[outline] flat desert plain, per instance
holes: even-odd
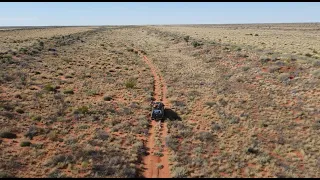
[[[105,178],[162,177],[295,177],[320,177],[320,42],[320,23],[315,23],[304,24],[250,24],[228,25],[191,25],[121,26],[26,28],[0,28],[0,148],[1,152],[0,177],[101,177]],[[165,105],[165,116],[161,122],[151,121],[151,101],[162,101]]]

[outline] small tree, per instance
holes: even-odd
[[[185,36],[184,39],[187,43],[187,46],[190,38],[190,36]]]

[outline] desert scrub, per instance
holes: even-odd
[[[147,117],[140,117],[139,120],[138,125],[143,128],[148,129],[150,125],[147,119],[145,118]]]
[[[97,90],[93,89],[88,89],[86,92],[86,94],[90,96],[99,95],[99,92]]]
[[[272,73],[276,72],[281,69],[280,68],[279,66],[272,65],[274,66],[272,66],[269,68],[269,72]]]
[[[216,105],[216,103],[211,101],[207,102],[204,104],[210,107],[214,107],[212,106]]]
[[[48,135],[46,136],[52,141],[56,141],[60,140],[58,137],[57,133],[55,132],[57,131],[50,131]]]
[[[33,116],[31,119],[34,121],[39,121],[43,118],[40,116]]]
[[[24,135],[26,137],[30,138],[32,141],[32,138],[41,134],[44,134],[45,132],[45,130],[41,128],[39,128],[35,126],[30,126],[28,130]]]
[[[314,70],[312,73],[313,76],[317,78],[320,78],[320,70]]]
[[[74,94],[74,92],[71,88],[70,90],[66,90],[65,89],[64,94]]]
[[[5,104],[1,103],[0,105],[0,109],[3,109],[7,111],[12,111],[14,109],[13,105],[7,104]]]
[[[103,99],[106,101],[111,101],[112,99],[112,97],[110,96],[105,96]]]
[[[243,72],[244,71],[247,71],[251,68],[247,66],[243,66],[245,67],[242,67]]]
[[[185,129],[183,130],[182,130],[178,132],[180,134],[178,135],[184,138],[190,137],[194,134],[193,133],[190,129]]]
[[[59,164],[59,163],[66,164],[74,162],[74,158],[75,160],[74,156],[70,155],[61,154],[59,155],[53,156],[50,160],[45,163],[45,166],[53,167]]]
[[[163,153],[159,152],[155,152],[154,155],[160,157],[164,156],[163,155]]]
[[[64,142],[66,145],[70,145],[75,144],[79,141],[78,140],[77,138],[71,138],[73,137],[66,139],[65,138]]]
[[[320,61],[318,60],[319,61],[315,61],[313,64],[314,67],[320,67]]]
[[[74,111],[74,114],[88,114],[89,112],[89,108],[87,106],[84,106],[80,107]]]
[[[19,108],[15,110],[17,111],[16,112],[20,114],[23,114],[24,112],[25,111]]]
[[[0,173],[0,178],[14,178],[16,177],[8,173],[1,170]]]
[[[172,137],[170,134],[169,137],[168,135],[165,139],[165,142],[166,146],[170,148],[171,150],[176,151],[178,150],[179,143],[177,139]]]
[[[268,57],[261,57],[260,60],[261,63],[264,64],[272,60]]]
[[[44,90],[49,91],[47,92],[52,92],[56,91],[56,87],[51,85],[52,84],[48,84],[44,86]]]
[[[203,142],[212,142],[214,139],[214,137],[212,133],[208,132],[201,132],[197,134],[196,139],[198,139]]]
[[[136,86],[137,82],[138,81],[134,78],[129,78],[131,79],[128,79],[125,83],[126,88],[134,88]]]
[[[186,43],[187,41],[187,46],[190,38],[190,37],[191,36],[186,36],[183,38]]]
[[[290,76],[290,74],[288,73],[283,73],[279,75],[278,74],[278,79],[282,82],[284,82],[288,80]]]
[[[20,146],[23,147],[30,146],[31,144],[31,142],[29,141],[24,141],[20,143]]]
[[[187,172],[186,168],[182,167],[176,167],[175,169],[174,167],[173,174],[173,178],[186,178],[187,176]]]
[[[195,46],[195,48],[199,46],[202,46],[203,44],[196,41],[193,41],[192,44],[194,48]]]
[[[102,140],[103,140],[103,141],[108,139],[109,137],[109,136],[106,132],[102,130],[98,130],[95,135],[95,138]]]
[[[312,57],[312,54],[308,53],[306,53],[305,56],[310,57]]]
[[[200,154],[204,152],[202,147],[196,147],[194,150],[195,154]]]
[[[16,134],[13,133],[8,131],[2,131],[4,132],[0,132],[0,136],[1,138],[5,138],[12,139],[17,138]]]
[[[258,157],[258,162],[263,165],[266,165],[264,164],[270,163],[271,159],[271,158],[268,154],[264,153]]]
[[[157,165],[157,169],[162,169],[164,166],[162,164],[158,163]]]
[[[82,125],[78,127],[79,130],[83,130],[88,129],[91,127],[88,125]]]

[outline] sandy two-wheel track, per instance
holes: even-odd
[[[170,174],[168,156],[168,150],[165,145],[165,138],[167,135],[168,130],[167,129],[167,123],[165,122],[161,123],[159,128],[159,123],[155,121],[151,121],[151,127],[149,130],[149,136],[147,140],[146,146],[149,151],[147,156],[145,157],[143,161],[145,169],[143,173],[144,177],[149,178],[170,178]],[[171,106],[166,98],[167,88],[163,78],[160,73],[151,61],[144,55],[139,51],[138,52],[143,58],[144,62],[148,65],[154,78],[154,97],[155,101],[159,101],[163,102],[166,109]],[[155,138],[156,136],[160,137],[161,141],[161,147],[156,146]],[[164,155],[160,156],[154,155],[155,152],[160,152]]]

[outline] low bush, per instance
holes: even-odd
[[[30,146],[31,144],[32,143],[28,141],[24,141],[20,143],[20,146],[23,147]]]
[[[0,131],[0,136],[1,138],[5,138],[12,139],[17,138],[17,135],[11,132],[5,131],[1,132]]]
[[[134,88],[135,87],[137,83],[136,79],[132,78],[131,78],[125,82],[126,89],[127,88]]]

